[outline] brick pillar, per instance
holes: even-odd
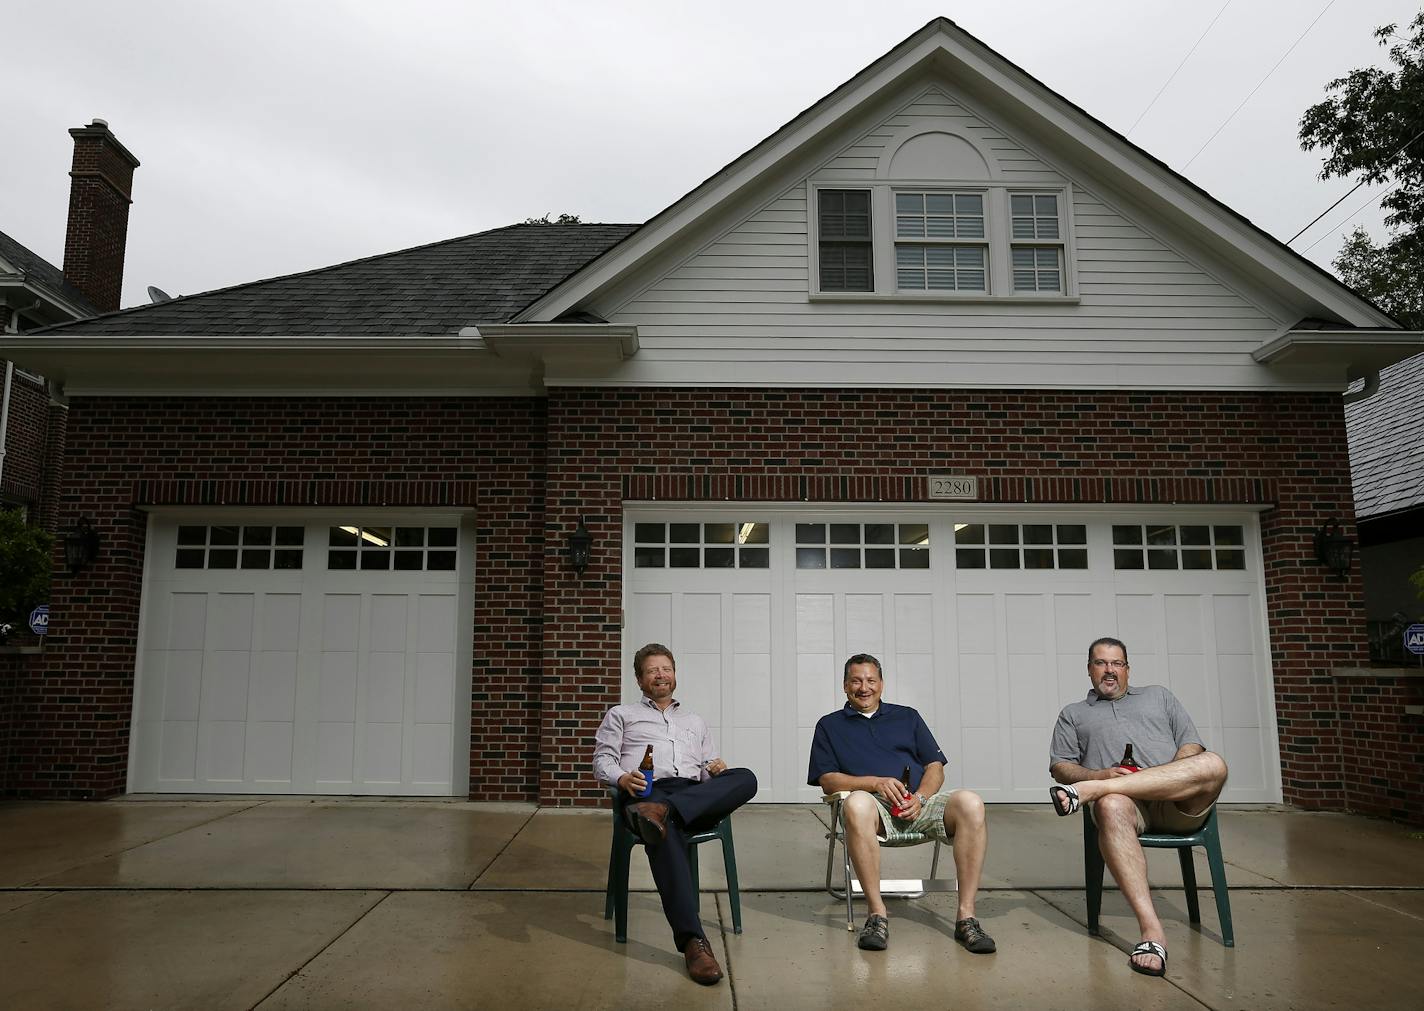
[[[75,144],[71,173],[71,189],[63,268],[64,275],[101,311],[108,312],[120,309],[128,219],[133,173],[139,162],[111,133],[106,122],[97,118],[87,126],[69,130]]]

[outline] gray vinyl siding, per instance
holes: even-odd
[[[843,380],[846,367],[870,368],[878,381],[900,386],[928,382],[1002,384],[1012,372],[1027,384],[1076,382],[1104,368],[1139,385],[1237,387],[1277,383],[1252,361],[1249,353],[1281,332],[1282,324],[1098,197],[1091,179],[1068,179],[936,89],[929,90],[699,249],[620,304],[603,307],[611,320],[638,325],[642,351],[619,375],[651,382],[737,382],[751,365],[768,381]],[[1077,265],[1078,303],[954,302],[904,299],[812,300],[807,177],[818,182],[872,182],[886,146],[909,126],[953,123],[994,152],[1003,180],[1013,186],[1071,186],[1071,246]]]

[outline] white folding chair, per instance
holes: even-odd
[[[847,931],[854,931],[853,898],[856,893],[864,894],[860,882],[854,878],[848,847],[845,842],[845,830],[843,808],[844,801],[851,795],[849,790],[823,795],[823,802],[830,806],[830,825],[826,877],[826,891],[836,898],[845,898],[847,911]],[[928,879],[882,879],[880,883],[882,896],[905,898],[916,898],[928,892],[953,891],[957,889],[956,878],[938,879],[937,874],[941,843],[937,837],[919,832],[890,842],[880,841],[883,848],[901,848],[933,842],[934,850]],[[836,845],[841,844],[843,863],[843,886],[838,890],[832,883]]]

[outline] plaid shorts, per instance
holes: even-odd
[[[912,820],[894,817],[890,812],[890,807],[878,794],[868,793],[880,811],[881,831],[877,836],[885,844],[891,846],[921,840],[915,836],[934,838],[947,844],[952,843],[952,837],[946,830],[944,822],[944,810],[950,796],[957,791],[953,789],[946,789],[926,798],[917,817]]]
[[[1181,812],[1173,801],[1146,801],[1134,799],[1136,811],[1136,829],[1138,836],[1148,832],[1163,833],[1191,834],[1202,827],[1214,807],[1214,803],[1198,814],[1190,815]],[[1093,802],[1086,802],[1084,806],[1089,815],[1093,815]],[[1092,823],[1097,824],[1095,816]]]

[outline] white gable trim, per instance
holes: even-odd
[[[1284,302],[1307,302],[1319,307],[1317,315],[1333,314],[1352,325],[1389,329],[1395,325],[1387,315],[1217,202],[945,19],[937,19],[797,118],[649,221],[643,228],[520,312],[512,322],[549,321],[585,302],[671,248],[688,229],[881,94],[915,73],[940,70],[1005,98],[1039,121],[1053,146],[1060,145],[1099,169],[1095,176],[1187,233],[1196,233],[1229,264]]]

